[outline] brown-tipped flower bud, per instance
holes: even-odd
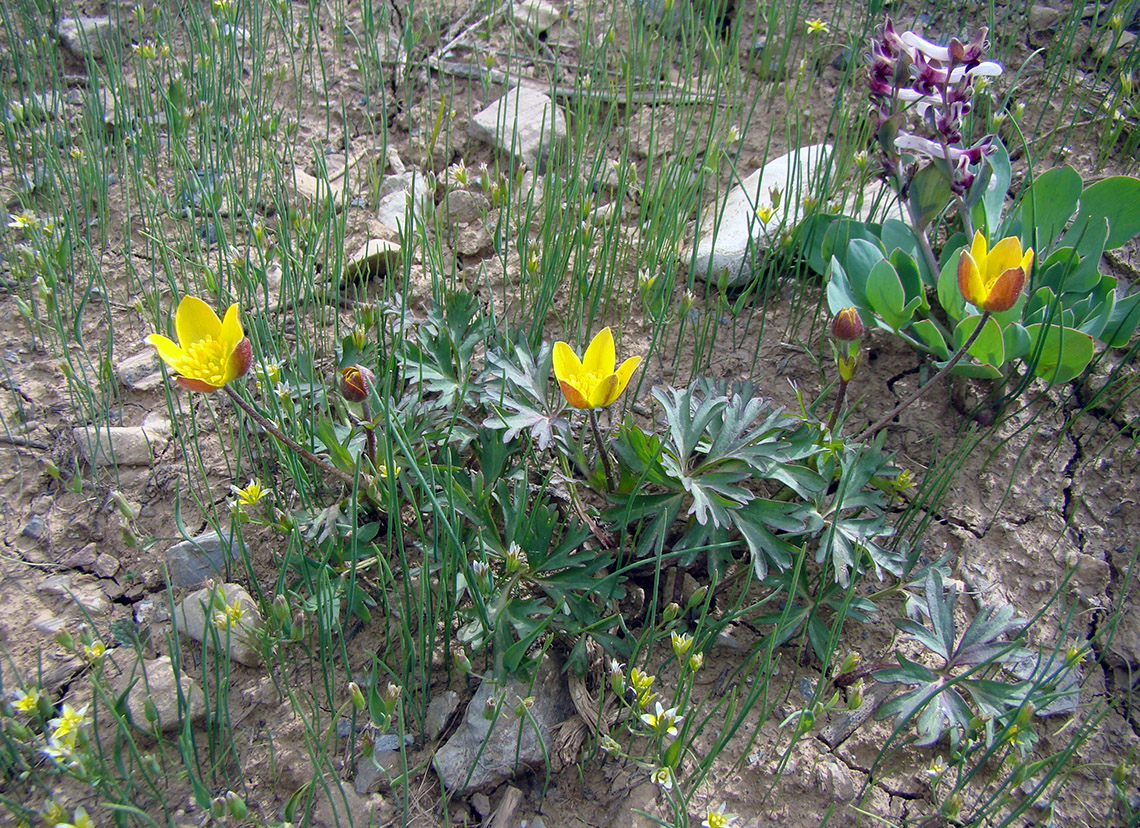
[[[850,307],[843,309],[836,314],[831,324],[831,334],[837,339],[850,342],[861,340],[865,334],[865,326],[856,308]]]
[[[376,378],[373,372],[361,365],[357,364],[345,368],[341,370],[340,390],[345,399],[351,402],[361,402],[367,399],[371,390],[374,386]]]
[[[228,374],[234,379],[244,376],[249,370],[251,366],[253,358],[253,350],[251,340],[247,337],[243,337],[243,339],[238,343],[230,357]]]

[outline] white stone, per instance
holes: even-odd
[[[536,34],[541,34],[547,31],[562,17],[558,9],[542,0],[525,0],[513,6],[513,15],[516,23],[527,27]]]
[[[262,620],[256,604],[245,589],[236,584],[227,583],[198,590],[187,596],[176,608],[174,616],[175,627],[179,632],[208,647],[212,646],[216,636],[222,647],[228,644],[230,658],[248,666],[260,665],[260,655],[255,646],[257,631],[262,627]],[[216,619],[223,611],[223,607],[230,607],[236,603],[242,612],[241,618],[227,628],[217,623]]]
[[[106,50],[113,47],[117,40],[117,31],[114,23],[107,17],[80,17],[64,18],[57,23],[56,33],[65,49],[76,57],[81,59],[88,57],[99,59],[104,57]]]
[[[473,138],[484,141],[532,167],[556,145],[564,141],[567,135],[566,120],[560,108],[545,94],[523,87],[515,87],[470,120],[469,133]]]
[[[129,690],[126,699],[126,706],[134,726],[151,733],[153,726],[146,718],[147,700],[151,702],[161,732],[170,732],[180,728],[183,720],[187,718],[194,724],[200,724],[205,721],[207,711],[203,692],[184,669],[176,676],[170,659],[167,655],[143,663],[128,657],[124,657],[123,671],[115,683],[115,692],[118,696]]]
[[[805,147],[772,160],[730,191],[723,207],[709,208],[699,233],[694,267],[697,276],[715,283],[724,277],[728,286],[741,286],[753,277],[753,264],[758,254],[777,241],[782,233],[797,226],[803,215],[802,199],[813,194],[821,173],[825,172],[832,152],[831,145],[819,144]],[[768,221],[763,223],[756,214],[757,209],[771,206],[770,191],[774,187],[780,191],[780,204]]]
[[[404,237],[405,229],[410,230],[414,228],[417,217],[422,218],[433,204],[432,191],[424,174],[418,170],[412,169],[402,174],[390,176],[381,184],[380,199],[377,209],[376,219],[383,225],[396,231],[400,238]],[[404,228],[410,217],[412,226]]]

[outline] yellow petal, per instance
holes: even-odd
[[[604,407],[609,405],[616,400],[621,391],[618,388],[618,378],[616,374],[610,374],[600,380],[591,391],[589,397],[590,407]]]
[[[642,356],[634,356],[625,360],[617,370],[616,375],[618,379],[618,383],[614,395],[614,399],[621,395],[625,390],[629,383],[633,373],[639,365],[642,359]]]
[[[976,265],[979,269],[984,269],[988,250],[988,245],[986,237],[981,230],[977,230],[971,246],[970,253]]]
[[[552,358],[552,365],[556,378],[561,382],[576,382],[582,371],[582,363],[567,343],[562,341],[556,341],[553,347]]]
[[[240,312],[237,304],[235,303],[228,308],[221,324],[221,336],[226,345],[226,350],[229,351],[244,339],[245,335],[240,320]]]
[[[205,339],[219,339],[221,335],[222,325],[214,310],[202,300],[192,296],[185,296],[181,301],[176,312],[175,323],[179,344],[184,350],[195,342]]]
[[[613,337],[610,327],[601,329],[593,339],[588,347],[583,359],[582,364],[584,371],[600,378],[614,373],[616,362],[616,355]]]
[[[977,263],[969,251],[963,250],[959,261],[958,272],[958,285],[963,298],[968,302],[979,307],[985,300],[986,292]]]
[[[1028,248],[1022,258],[1021,266],[1027,276],[1031,272],[1034,255],[1034,252],[1032,248]]]
[[[1022,259],[1022,251],[1020,239],[1011,236],[1002,239],[990,250],[985,264],[983,278],[987,287],[991,287],[1003,273],[1010,269],[1020,267]]]
[[[1021,295],[1026,279],[1025,271],[1018,266],[1006,270],[996,280],[981,308],[991,312],[1003,312],[1011,309]]]
[[[180,362],[184,357],[184,352],[178,345],[167,337],[159,334],[151,334],[145,338],[145,342],[156,349],[161,359],[168,365],[172,367],[177,368]]]

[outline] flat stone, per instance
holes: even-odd
[[[165,447],[170,435],[169,421],[165,417],[152,413],[146,418],[141,426],[76,427],[71,431],[80,457],[86,464],[98,467],[113,466],[148,466],[153,463],[158,451]]]
[[[65,50],[80,59],[89,58],[102,59],[108,51],[114,50],[118,45],[119,40],[117,26],[106,16],[92,17],[78,16],[73,18],[61,18],[56,27],[56,34]]]
[[[402,240],[405,235],[405,225],[411,218],[412,224],[409,230],[414,226],[417,218],[425,215],[431,208],[432,192],[423,173],[413,168],[399,175],[389,176],[382,184],[379,195],[380,199],[377,207],[376,218],[381,224],[394,230]]]
[[[816,767],[814,772],[815,782],[822,793],[831,800],[842,802],[847,802],[853,800],[856,794],[856,788],[850,772],[838,762],[832,761],[822,761]]]
[[[398,243],[378,238],[373,238],[364,243],[349,259],[344,266],[343,279],[347,281],[381,276],[398,267],[401,260],[401,247]]]
[[[90,543],[81,548],[65,556],[60,562],[62,566],[71,569],[77,569],[89,571],[93,568],[97,559],[98,555],[96,544]]]
[[[487,228],[480,223],[474,223],[470,225],[465,225],[460,228],[456,237],[456,251],[462,255],[469,256],[477,256],[491,249],[493,241]]]
[[[1137,38],[1136,34],[1126,30],[1122,30],[1117,38],[1112,30],[1108,29],[1102,32],[1092,40],[1092,50],[1096,58],[1100,60],[1107,59],[1110,66],[1119,66],[1131,54],[1133,46]]]
[[[93,570],[95,574],[102,578],[112,578],[119,571],[120,565],[118,558],[113,555],[107,553],[103,553],[98,555],[94,563]]]
[[[480,193],[464,189],[450,191],[444,199],[443,206],[448,224],[453,226],[482,221],[486,216],[489,209],[488,199]]]
[[[511,677],[500,683],[487,674],[469,705],[460,728],[433,757],[433,764],[442,783],[450,794],[459,795],[482,788],[492,787],[533,767],[541,767],[551,754],[553,747],[553,728],[576,714],[560,666],[552,657],[543,660],[532,688]],[[533,703],[522,718],[516,712],[522,700],[533,693]],[[494,721],[487,718],[488,702],[499,705]]]
[[[327,199],[331,199],[335,209],[339,210],[345,207],[350,197],[350,193],[347,178],[342,176],[332,181],[326,178],[319,178],[300,169],[296,168],[292,172],[292,185],[295,196],[303,200],[313,203],[324,203]]]
[[[236,584],[226,583],[198,590],[185,597],[176,608],[173,619],[176,630],[208,648],[213,646],[216,639],[223,647],[228,645],[230,658],[248,666],[259,666],[261,653],[255,647],[257,631],[262,627],[262,621],[256,604],[245,589]],[[230,607],[236,603],[242,611],[240,619],[233,621],[228,628],[218,623],[217,616],[223,612],[223,607]]]
[[[368,757],[361,756],[357,761],[354,783],[354,789],[358,795],[363,796],[375,792],[386,793],[390,788],[390,779],[400,774],[401,760],[401,753],[397,750],[384,750],[374,749],[372,756]]]
[[[110,601],[91,576],[80,576],[73,578],[67,574],[59,574],[47,578],[37,585],[37,590],[49,595],[64,597],[78,605],[84,611],[92,615],[103,615],[110,611],[111,605]]]
[[[34,513],[22,530],[22,534],[26,537],[39,541],[45,540],[48,535],[48,529],[45,519],[40,515]]]
[[[560,11],[555,7],[541,0],[525,0],[513,6],[513,18],[518,25],[525,26],[536,34],[543,34],[553,26],[561,17]]]
[[[535,167],[541,159],[567,138],[566,121],[561,109],[545,94],[525,87],[515,87],[472,118],[468,127],[471,137],[488,143],[529,167]]]
[[[53,637],[70,624],[71,619],[60,615],[51,615],[44,617],[39,617],[33,623],[34,628],[45,635]]]
[[[1031,33],[1048,32],[1061,17],[1061,11],[1042,4],[1033,4],[1030,8],[1028,14],[1028,26]]]
[[[456,692],[450,690],[446,690],[432,698],[427,708],[424,725],[426,739],[430,742],[434,742],[447,727],[458,708],[460,698]]]
[[[147,346],[145,350],[123,360],[116,366],[116,374],[121,384],[128,389],[139,391],[151,391],[160,387],[163,381],[158,354],[153,348]]]
[[[803,198],[812,194],[820,174],[824,171],[832,150],[830,145],[818,144],[801,148],[769,162],[731,190],[723,207],[715,206],[707,210],[698,237],[694,267],[696,276],[717,284],[723,278],[728,287],[745,285],[754,275],[753,265],[760,253],[779,240],[782,233],[794,229],[803,217]],[[770,191],[773,187],[780,191],[780,203],[768,221],[762,221],[755,211],[771,205]]]
[[[194,587],[204,582],[208,577],[225,577],[227,561],[237,560],[243,548],[229,533],[223,541],[223,537],[216,531],[211,530],[169,548],[166,555],[167,564],[171,585],[178,587]]]
[[[143,731],[152,732],[153,726],[146,717],[147,701],[151,703],[160,730],[167,733],[180,729],[186,719],[196,726],[205,722],[207,711],[204,694],[192,677],[184,669],[176,676],[171,660],[167,655],[147,661],[128,663],[133,659],[125,658],[121,674],[114,683],[116,697],[130,690],[126,697],[126,706],[133,724]]]

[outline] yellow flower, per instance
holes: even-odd
[[[658,767],[652,772],[651,777],[652,783],[659,786],[665,790],[670,791],[674,788],[674,776],[671,768],[665,767]]]
[[[705,818],[701,824],[704,828],[725,828],[737,819],[737,814],[725,813],[726,803],[721,803],[720,805],[707,811]]]
[[[756,215],[762,223],[767,224],[772,219],[776,212],[776,208],[771,205],[766,205],[762,206],[758,206],[756,210]]]
[[[52,719],[49,723],[53,728],[52,738],[59,742],[73,745],[80,728],[86,723],[86,706],[76,711],[70,704],[64,703],[60,718]]]
[[[187,295],[181,301],[176,312],[175,325],[178,336],[178,344],[161,334],[150,334],[145,341],[156,348],[161,359],[179,374],[176,380],[178,384],[190,390],[211,393],[246,374],[252,360],[252,346],[242,329],[237,304],[230,305],[223,322],[204,301]]]
[[[638,356],[627,358],[615,372],[616,359],[614,342],[610,327],[605,327],[592,339],[582,361],[566,342],[556,341],[553,350],[553,369],[562,391],[571,406],[581,409],[590,409],[609,406],[618,398],[625,389],[642,358]]]
[[[1011,236],[1002,239],[990,249],[983,233],[979,230],[975,235],[971,248],[962,252],[958,268],[958,283],[961,294],[968,302],[985,311],[1000,312],[1008,310],[1015,304],[1025,285],[1033,260],[1033,249],[1027,249],[1023,254],[1020,239]]]
[[[239,600],[235,599],[233,603],[229,605],[223,604],[223,609],[214,615],[214,626],[221,630],[229,629],[239,623],[246,612],[241,605]]]
[[[37,709],[41,694],[37,688],[32,687],[28,691],[16,690],[16,699],[13,703],[13,707],[24,713],[31,714]]]
[[[258,479],[251,479],[244,488],[239,488],[231,485],[231,490],[237,497],[239,504],[245,506],[254,506],[269,493],[271,490],[264,487]]]
[[[38,227],[40,223],[38,218],[31,210],[25,210],[21,212],[10,216],[10,220],[7,225],[10,228],[24,230],[29,230]]]
[[[807,29],[809,35],[822,34],[828,34],[830,30],[829,26],[826,22],[819,18],[813,18],[806,21]]]

